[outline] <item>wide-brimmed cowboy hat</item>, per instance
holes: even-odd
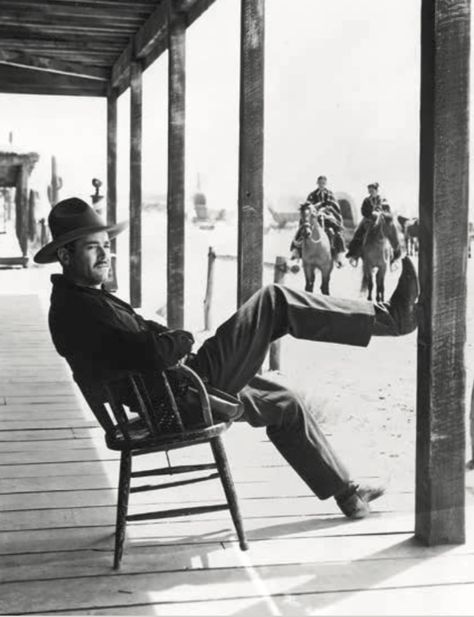
[[[45,264],[57,261],[57,250],[67,244],[89,234],[101,231],[107,231],[111,239],[123,231],[127,226],[129,222],[122,222],[115,224],[107,224],[93,208],[83,200],[73,197],[58,202],[52,209],[48,218],[48,223],[53,239],[38,251],[34,257],[34,261],[39,264]]]

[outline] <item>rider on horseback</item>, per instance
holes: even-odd
[[[396,227],[391,212],[391,208],[387,201],[380,196],[378,192],[380,183],[376,182],[368,185],[369,196],[364,199],[361,207],[361,211],[363,218],[356,229],[353,237],[349,244],[348,250],[346,257],[351,260],[351,264],[356,266],[359,258],[362,254],[362,250],[365,238],[368,231],[374,223],[377,217],[377,213],[381,212],[388,224],[390,231],[388,238],[393,250],[393,255],[392,262],[399,258],[401,254],[400,244]]]
[[[324,214],[324,222],[325,230],[328,235],[331,245],[331,251],[338,267],[342,267],[342,262],[340,256],[345,250],[344,235],[343,237],[344,227],[343,220],[340,207],[333,194],[327,187],[327,180],[326,176],[319,176],[317,180],[318,187],[308,195],[307,202],[313,204],[318,212]],[[301,228],[299,228],[296,233],[290,246],[290,250],[292,253],[291,259],[299,259],[302,257],[301,252]]]

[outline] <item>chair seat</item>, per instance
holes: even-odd
[[[106,435],[106,443],[109,448],[115,450],[126,450],[147,449],[152,448],[156,451],[162,451],[176,449],[190,445],[207,442],[212,438],[221,434],[231,426],[231,422],[223,422],[215,424],[211,426],[197,426],[179,433],[165,433],[159,436],[154,436],[141,418],[138,418],[128,423],[129,439],[125,437],[117,425],[113,432]]]

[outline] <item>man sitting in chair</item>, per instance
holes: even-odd
[[[320,499],[334,497],[341,511],[349,518],[361,518],[369,514],[369,502],[384,493],[382,488],[358,485],[352,478],[327,441],[313,417],[296,395],[283,386],[257,375],[272,341],[286,334],[302,339],[367,346],[372,335],[399,336],[416,329],[416,298],[418,294],[417,278],[411,261],[406,257],[397,287],[389,303],[379,304],[325,296],[316,296],[278,285],[269,285],[258,291],[245,303],[193,354],[193,334],[183,330],[172,330],[139,316],[130,305],[104,290],[110,264],[110,240],[125,228],[125,223],[107,225],[89,205],[77,198],[69,198],[52,207],[48,220],[53,240],[36,254],[35,262],[43,264],[59,261],[63,274],[53,274],[49,325],[54,344],[59,354],[66,358],[76,379],[84,374],[100,379],[103,374],[121,370],[160,371],[185,361],[206,383],[241,398],[243,410],[241,419],[256,427],[266,427],[269,438],[287,461]],[[315,345],[315,363],[319,351]]]

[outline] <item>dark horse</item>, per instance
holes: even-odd
[[[319,269],[322,275],[321,292],[325,295],[329,295],[329,286],[330,278],[334,263],[329,238],[324,228],[324,214],[318,213],[313,204],[305,203],[300,208],[300,230],[298,234],[300,238],[303,266],[306,283],[305,290],[309,292],[313,292],[315,280],[315,270]]]
[[[368,290],[368,300],[372,300],[373,288],[373,275],[375,270],[376,286],[376,301],[384,302],[385,284],[385,276],[390,264],[392,256],[392,248],[388,238],[391,232],[390,223],[382,212],[378,212],[375,219],[367,230],[364,238],[362,250],[363,271],[362,290]]]
[[[411,256],[417,255],[418,251],[419,235],[419,218],[408,218],[400,215],[397,217],[403,232],[407,254]]]

